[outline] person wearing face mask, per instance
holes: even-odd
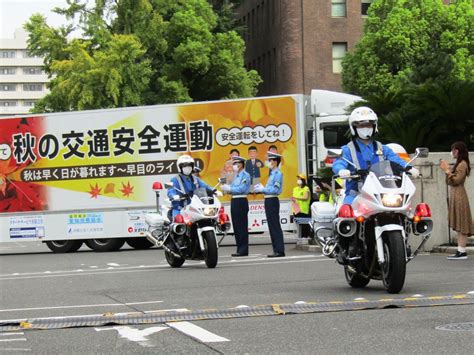
[[[269,254],[268,257],[285,257],[283,234],[280,222],[280,204],[278,196],[281,194],[283,185],[283,176],[279,168],[282,156],[276,153],[268,152],[268,160],[272,170],[266,186],[260,184],[254,185],[254,191],[257,193],[264,193],[264,204],[266,217],[268,224],[273,250],[273,254]]]
[[[349,128],[353,139],[346,145],[342,147],[342,157],[346,159],[338,158],[334,163],[332,169],[335,175],[339,175],[342,178],[346,178],[352,175],[356,174],[356,168],[345,160],[347,160],[353,163],[359,171],[368,171],[372,165],[384,160],[389,160],[399,165],[414,177],[419,177],[419,171],[415,168],[410,166],[387,146],[375,140],[374,137],[378,130],[378,118],[374,111],[367,107],[358,107],[351,112],[349,119]],[[344,204],[351,204],[358,193],[358,182],[354,179],[346,181],[346,188]]]
[[[208,185],[198,177],[193,174],[195,167],[195,161],[190,155],[182,155],[177,159],[178,174],[170,180],[174,186],[168,190],[167,195],[172,202],[172,218],[179,214],[182,208],[189,204],[194,192],[197,188],[205,188],[208,192],[213,194],[218,192]]]
[[[225,193],[232,195],[231,206],[231,217],[237,249],[236,253],[231,254],[234,257],[248,256],[248,216],[249,208],[247,194],[249,194],[251,177],[245,170],[245,159],[238,156],[232,157],[232,165],[235,176],[230,185],[226,184],[221,186],[221,190]]]
[[[307,179],[305,174],[301,173],[297,175],[297,186],[293,188],[292,201],[292,209],[294,217],[299,218],[310,218],[310,202],[311,198],[310,194],[310,190],[307,184]],[[299,225],[301,229],[301,238],[310,238],[310,228],[309,224],[304,223]]]

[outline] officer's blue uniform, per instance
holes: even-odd
[[[231,184],[229,193],[232,195],[231,206],[231,216],[237,248],[237,253],[241,255],[248,255],[248,216],[249,208],[247,196],[249,192],[251,179],[250,175],[244,170],[241,170],[234,178]]]
[[[275,254],[284,254],[284,245],[283,234],[280,222],[280,204],[278,196],[281,194],[283,185],[283,175],[279,169],[280,168],[276,168],[271,171],[269,179],[262,192],[264,193],[265,200],[264,201],[265,211],[272,243],[273,250]]]
[[[213,191],[212,187],[208,185],[203,181],[199,178],[191,175],[187,176],[180,173],[178,176],[174,177],[170,180],[173,184],[173,188],[170,188],[167,193],[168,198],[172,199],[173,196],[176,195],[182,196],[183,194],[178,190],[182,190],[178,181],[178,177],[179,176],[182,181],[185,193],[191,198],[194,192],[198,188],[205,188],[209,192]],[[180,201],[172,201],[172,215],[173,219],[178,214],[183,207],[190,203],[190,199]]]
[[[377,154],[377,144],[372,141],[367,145],[361,140],[358,138],[354,140],[356,145],[357,143],[359,149],[356,149],[357,158],[360,164],[360,169],[369,169],[371,165],[378,163],[381,159]],[[346,189],[344,201],[345,204],[351,204],[358,193],[358,184],[356,180],[346,180]],[[385,160],[389,160],[402,166],[402,167],[406,167],[407,163],[402,159],[388,147],[382,144],[382,155]],[[355,174],[355,168],[350,164],[341,158],[339,158],[334,163],[332,169],[336,176],[342,169],[346,169]],[[349,146],[347,145],[342,147],[342,157],[354,163]]]

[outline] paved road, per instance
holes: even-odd
[[[409,264],[405,287],[398,296],[387,295],[380,281],[372,281],[367,288],[360,290],[352,289],[346,285],[341,267],[331,260],[316,254],[295,250],[293,245],[287,245],[287,258],[269,259],[264,256],[270,252],[271,246],[252,246],[249,258],[232,258],[233,247],[221,248],[218,268],[209,270],[201,262],[188,262],[180,269],[171,269],[166,263],[162,251],[155,249],[143,251],[128,250],[112,253],[96,253],[84,248],[73,254],[53,254],[41,245],[13,244],[0,250],[0,322],[88,315],[127,313],[153,314],[157,310],[189,310],[232,309],[236,307],[305,302],[350,301],[356,299],[379,300],[391,297],[402,299],[416,295],[431,296],[464,295],[474,290],[474,259],[463,261],[447,261],[444,254],[421,255]],[[469,305],[384,309],[252,317],[136,325],[113,325],[52,330],[24,330],[0,333],[0,352],[47,354],[99,353],[103,354],[200,353],[368,353],[474,353],[473,333],[474,306]],[[457,331],[439,330],[435,328],[452,323],[462,323]]]

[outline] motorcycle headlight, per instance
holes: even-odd
[[[387,193],[381,195],[382,199],[382,204],[386,207],[401,207],[403,203],[403,195],[399,194]]]
[[[207,207],[202,209],[202,214],[209,217],[213,217],[213,216],[217,215],[218,211],[218,209],[217,208],[213,208]]]

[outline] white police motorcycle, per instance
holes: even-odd
[[[312,203],[312,225],[316,241],[320,244],[324,255],[336,259],[338,263],[344,266],[346,280],[351,287],[358,288],[365,287],[371,279],[381,280],[389,293],[398,293],[403,288],[406,272],[406,264],[415,257],[430,236],[433,226],[430,209],[427,204],[421,203],[414,207],[412,201],[416,190],[415,186],[402,167],[386,159],[370,167],[369,171],[357,171],[355,175],[348,177],[359,181],[359,193],[351,204],[342,204],[343,196],[339,197],[339,203],[319,202]],[[422,239],[419,245],[413,253],[409,242],[411,232]],[[419,157],[428,157],[428,148],[417,148],[415,156],[409,163]],[[333,176],[333,192],[335,184]]]
[[[189,204],[184,207],[176,217],[172,220],[169,206],[159,206],[159,194],[163,187],[161,183],[155,182],[152,187],[156,194],[157,212],[145,214],[145,221],[148,225],[147,239],[159,247],[164,249],[166,259],[169,265],[174,268],[181,267],[186,260],[204,260],[208,268],[215,268],[218,261],[218,243],[216,237],[216,232],[226,234],[230,228],[230,218],[225,212],[217,196],[209,196],[205,188],[199,188],[195,190]],[[166,183],[165,188],[172,188],[172,183]],[[186,199],[184,191],[177,190],[183,195],[182,199]]]

